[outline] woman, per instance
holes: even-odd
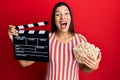
[[[101,54],[99,54],[98,58],[95,60],[88,56],[84,59],[84,64],[82,64],[76,61],[76,59],[74,57],[73,52],[72,50],[75,45],[81,42],[87,42],[87,41],[84,36],[81,35],[74,32],[74,28],[72,14],[70,9],[68,5],[64,2],[59,2],[54,6],[52,14],[52,33],[49,33],[49,46],[50,54],[47,72],[46,75],[46,80],[79,80],[79,67],[82,71],[87,72],[91,72],[97,69],[98,69],[99,64],[101,59]],[[11,25],[10,24],[8,32],[9,36],[11,39],[12,41],[12,35],[18,35],[18,31],[15,28],[15,26]],[[19,60],[20,64],[24,67],[32,65],[36,61],[31,61]]]

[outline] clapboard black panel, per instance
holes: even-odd
[[[16,59],[25,60],[39,61],[48,62],[49,60],[49,38],[48,36],[49,32],[45,30],[19,30],[18,34],[19,32],[19,35],[18,36],[14,36],[13,38],[14,48],[14,55]]]

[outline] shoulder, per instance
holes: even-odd
[[[49,32],[49,39],[55,35],[55,33]]]
[[[81,41],[82,42],[87,42],[87,41],[86,37],[81,34],[77,33],[75,33],[75,37]]]
[[[50,33],[49,31],[49,38],[52,34],[51,31]]]

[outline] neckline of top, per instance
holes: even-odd
[[[63,44],[67,44],[73,42],[74,38],[75,40],[76,34],[76,32],[74,35],[71,40],[70,40],[66,42],[62,42],[58,40],[55,33],[54,34],[55,40],[59,43]]]

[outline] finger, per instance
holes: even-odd
[[[94,63],[96,61],[93,57],[86,55],[85,59],[84,57],[83,59],[89,61],[87,62]]]
[[[86,60],[83,60],[83,63],[88,67],[92,69],[94,68],[93,64],[92,64]]]
[[[8,31],[8,33],[9,36],[15,35],[13,36],[18,36],[18,32],[14,31],[15,30],[12,30]]]
[[[19,32],[15,29],[13,27],[10,31],[13,33],[17,33]]]
[[[18,31],[17,31],[13,29],[9,31],[10,36],[11,35],[15,35],[18,34]]]
[[[91,65],[96,65],[96,62],[88,58],[86,58],[82,60],[84,61],[84,62]]]
[[[100,62],[102,57],[101,52],[100,52],[97,58],[98,63],[99,62],[99,60]]]
[[[15,29],[16,27],[12,25],[9,25],[9,30],[15,30],[17,33],[17,30]]]
[[[14,35],[18,34],[18,32],[15,28],[15,26],[11,26],[10,24],[8,31],[9,34],[14,34]]]
[[[94,57],[92,56],[87,55],[85,56],[91,60],[95,61]]]
[[[18,33],[9,33],[8,32],[9,36],[14,36],[12,35],[17,36],[18,36]]]
[[[101,51],[98,56],[98,58],[102,58],[102,56]]]
[[[9,28],[15,28],[15,26],[13,25],[9,25]]]
[[[94,63],[91,63],[86,60],[84,60],[84,63],[85,65],[93,70],[96,70],[98,67],[99,66],[98,63],[92,64]]]

